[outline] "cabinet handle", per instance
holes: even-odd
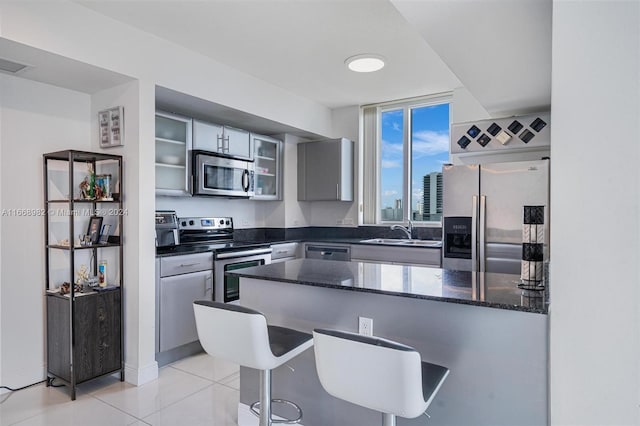
[[[228,135],[227,137],[223,139],[226,140],[226,148],[224,148],[224,151],[228,153],[230,149],[229,145],[230,145],[229,141],[230,137]]]
[[[198,263],[192,263],[188,264],[180,264],[180,267],[189,267],[198,265]]]
[[[220,135],[217,135],[217,151],[220,152],[220,151],[224,152],[224,137]]]
[[[339,189],[339,184],[336,184],[336,197],[339,201],[340,198]]]

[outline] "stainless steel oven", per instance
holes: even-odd
[[[214,296],[214,300],[218,302],[238,304],[240,297],[240,289],[239,278],[225,275],[226,272],[248,267],[269,264],[271,263],[271,255],[272,249],[269,247],[261,247],[259,248],[249,248],[244,250],[216,253],[214,264],[215,287]]]
[[[210,152],[197,150],[192,152],[193,170],[194,177],[193,190],[193,195],[206,195],[236,197],[250,197],[254,195],[254,162],[250,161],[220,156]]]

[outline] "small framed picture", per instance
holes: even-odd
[[[91,216],[90,219],[88,228],[87,233],[89,240],[91,244],[97,244],[99,241],[103,217],[99,216]]]
[[[121,146],[124,144],[123,143],[124,108],[120,106],[98,112],[99,138],[101,148],[105,148]]]
[[[99,242],[102,244],[106,244],[108,241],[109,232],[111,225],[109,224],[103,224],[101,230]]]

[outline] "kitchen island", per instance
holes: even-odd
[[[362,262],[346,262],[299,259],[293,261],[238,270],[232,273],[241,277],[241,304],[263,312],[270,323],[309,332],[316,328],[327,328],[358,332],[358,317],[373,318],[373,335],[392,339],[417,348],[423,360],[449,367],[451,373],[429,409],[430,424],[447,425],[547,425],[548,318],[543,293],[519,290],[516,275],[451,271],[434,268]],[[290,362],[293,371],[283,366],[273,372],[273,397],[293,400],[303,408],[305,426],[380,424],[380,414],[333,398],[323,390],[317,378],[313,353],[311,348]],[[241,367],[240,412],[258,398],[258,373],[253,370]],[[425,425],[425,417],[414,419],[398,419],[398,425]]]

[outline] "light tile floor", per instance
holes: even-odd
[[[228,426],[237,425],[239,394],[239,366],[215,359],[206,354],[199,354],[160,368],[158,380],[136,387],[111,376],[79,385],[76,401],[71,401],[66,387],[52,388],[41,384],[19,391],[0,395],[0,425],[41,426],[73,425],[82,426],[126,426],[130,425],[187,426]]]

